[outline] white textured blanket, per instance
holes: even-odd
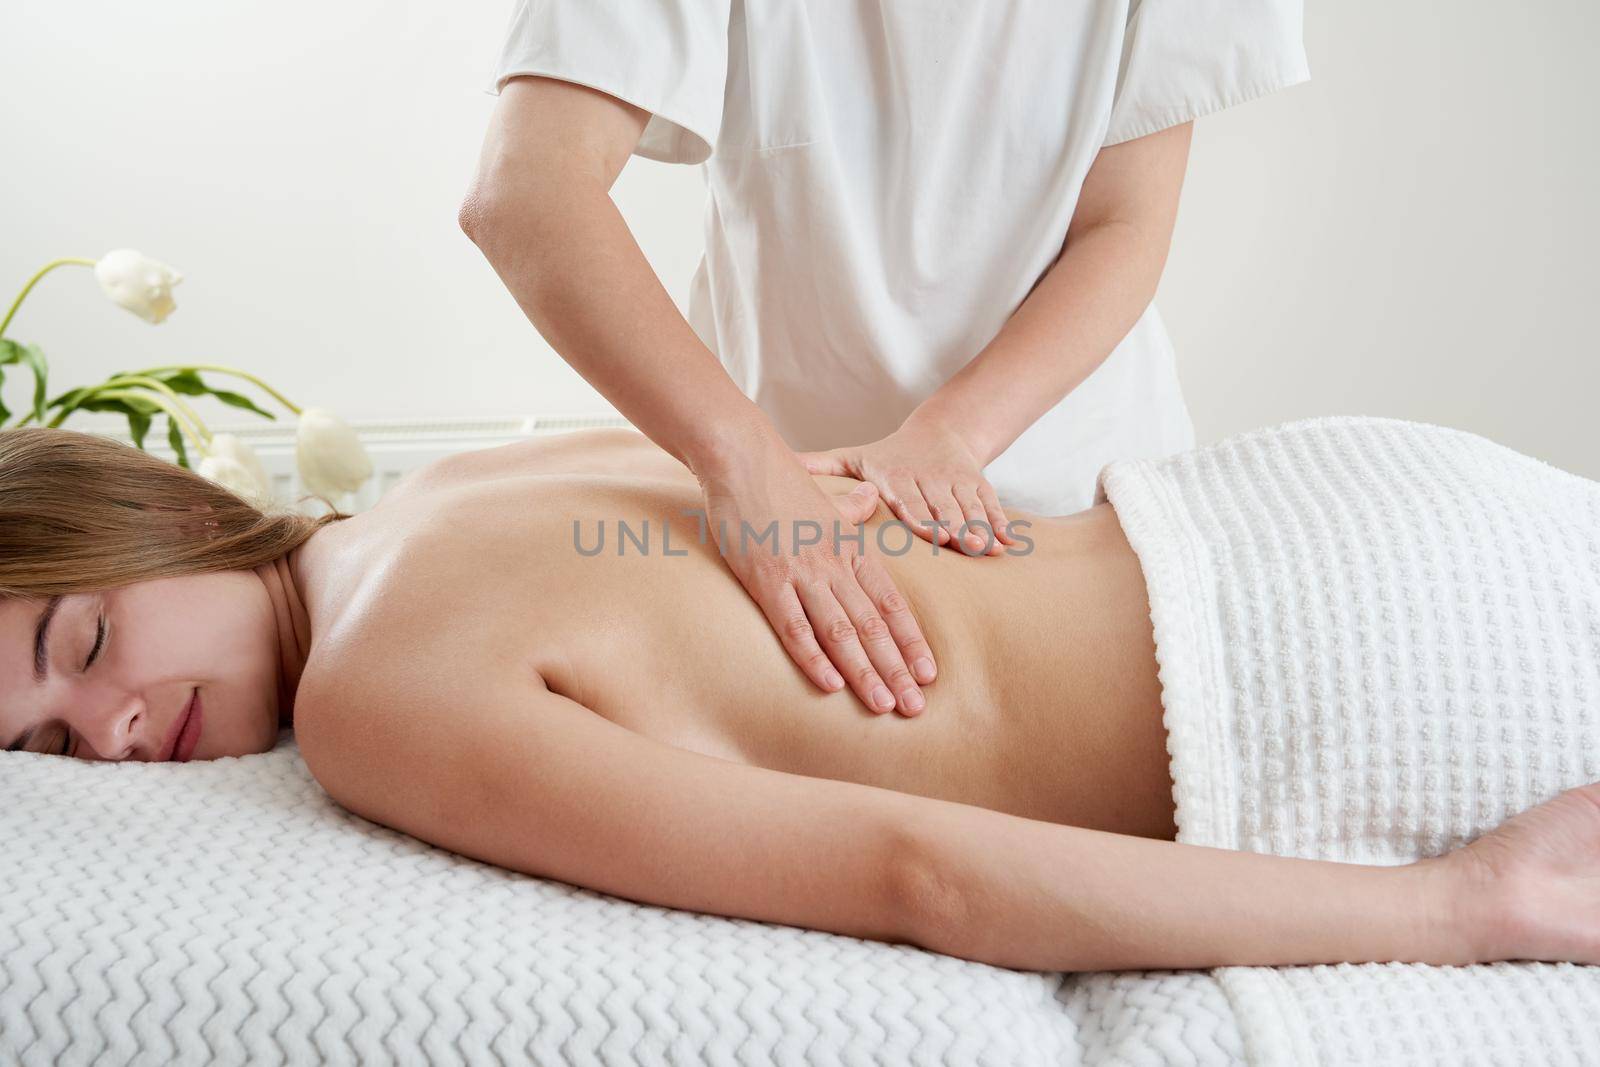
[[[1402,863],[1453,848],[1567,788],[1600,779],[1600,486],[1468,432],[1389,419],[1332,416],[1239,435],[1173,458],[1110,463],[1101,473],[1096,499],[1111,501],[1145,572],[1150,598],[1181,841],[1223,848],[1366,863]],[[1251,1051],[1263,1062],[1492,1062],[1600,1063],[1600,968],[1502,965],[1461,970],[1391,966],[1226,971],[1222,975]]]
[[[1204,974],[1074,976],[1005,970],[919,950],[815,931],[646,906],[465,859],[351,815],[331,802],[309,774],[288,732],[268,754],[190,764],[94,764],[35,754],[0,754],[0,1064],[49,1065],[465,1064],[988,1065],[1238,1062],[1243,1046],[1223,988]]]

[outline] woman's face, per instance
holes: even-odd
[[[250,570],[156,579],[104,592],[66,595],[55,602],[0,600],[0,745],[93,760],[153,761],[172,758],[177,730],[196,691],[199,737],[189,759],[208,759],[269,751],[279,733],[279,657],[272,604],[261,578]]]

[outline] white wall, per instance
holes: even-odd
[[[1201,438],[1309,414],[1336,412],[1389,415],[1464,427],[1589,477],[1600,478],[1600,346],[1594,335],[1600,219],[1594,191],[1600,166],[1600,69],[1594,64],[1600,9],[1582,0],[1543,0],[1511,6],[1475,0],[1344,0],[1310,5],[1306,35],[1312,82],[1198,122],[1174,246],[1157,300],[1180,355],[1184,383]]]
[[[438,5],[409,0],[112,3],[107,0],[14,0],[0,7],[0,159],[0,301],[48,258],[132,246],[185,271],[176,314],[152,327],[102,300],[87,269],[57,271],[35,291],[7,335],[40,343],[54,361],[53,391],[132,367],[175,360],[233,363],[260,373],[295,398],[358,417],[606,411],[607,406],[539,337],[454,221],[494,99],[479,90],[510,9],[508,0]],[[1600,359],[1588,325],[1599,275],[1600,211],[1590,193],[1600,161],[1593,54],[1600,14],[1582,0],[1544,0],[1515,9],[1481,0],[1347,1],[1307,11],[1312,82],[1198,122],[1177,233],[1158,301],[1175,341],[1201,439],[1322,411],[1384,414],[1463,426],[1587,476],[1600,478]],[[698,254],[702,188],[698,170],[632,160],[614,193],[651,261],[681,307]],[[11,368],[4,397],[19,408],[28,384]]]

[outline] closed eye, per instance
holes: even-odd
[[[96,637],[94,644],[82,668],[85,672],[95,662],[104,647],[107,628],[104,614],[102,612],[98,618]]]
[[[84,673],[96,662],[104,648],[107,634],[107,625],[105,616],[103,612],[97,617],[96,639],[81,669]],[[69,756],[74,753],[72,730],[63,730],[60,755]]]

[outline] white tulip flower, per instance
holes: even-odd
[[[253,475],[244,465],[230,458],[214,455],[207,455],[199,462],[198,473],[251,502],[256,503],[255,494],[258,488]]]
[[[302,485],[312,493],[332,499],[359,489],[373,473],[373,465],[354,430],[335,414],[324,409],[306,408],[301,411],[297,430],[296,457]]]
[[[259,458],[246,443],[229,433],[214,433],[206,449],[207,457],[227,461],[242,468],[250,481],[251,491],[247,492],[237,488],[230,482],[222,481],[259,506],[264,507],[273,503],[272,482]]]
[[[153,324],[161,322],[176,308],[171,289],[183,279],[180,273],[131,249],[120,249],[106,253],[94,266],[95,276],[103,290],[114,302]]]

